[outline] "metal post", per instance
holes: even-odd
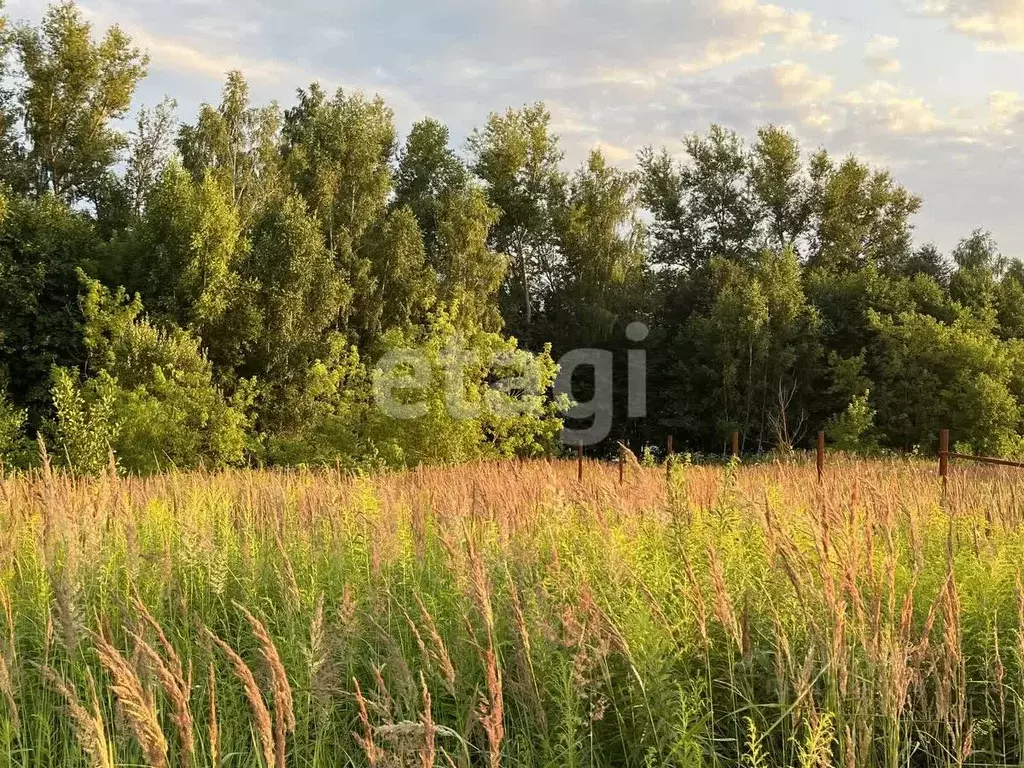
[[[739,458],[740,452],[740,435],[739,431],[734,431],[732,434],[732,458]]]
[[[584,452],[582,442],[578,446],[578,481],[582,482],[583,478],[584,456]]]
[[[949,450],[949,429],[941,429],[939,440],[939,474],[943,481],[944,489],[947,482],[948,474]]]
[[[823,479],[825,456],[825,434],[823,431],[819,431],[817,438],[817,471],[819,484],[823,484]]]

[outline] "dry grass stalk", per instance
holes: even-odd
[[[287,736],[295,730],[295,721],[291,688],[277,649],[264,625],[242,606],[236,603],[236,608],[244,615],[260,645],[262,656],[271,676],[275,719],[274,728],[277,762],[278,768],[284,768]]]
[[[0,692],[6,701],[8,718],[10,722],[12,730],[16,732],[21,730],[21,722],[19,710],[15,696],[12,673],[5,654],[0,651]]]
[[[707,625],[707,619],[708,613],[706,604],[700,584],[696,577],[689,559],[684,554],[683,559],[689,590],[696,605],[697,610],[695,615],[698,623],[698,631],[706,648],[709,644],[709,637]]]
[[[212,660],[209,665],[208,676],[209,698],[208,729],[209,752],[211,765],[215,768],[220,764],[220,732],[217,712],[215,667]]]
[[[449,691],[453,696],[455,691],[456,675],[447,647],[437,628],[435,621],[418,593],[413,593],[420,611],[421,617],[431,642],[430,656],[438,667],[445,684]]]
[[[1017,645],[1018,667],[1024,672],[1024,585],[1022,585],[1021,572],[1016,573],[1016,591],[1018,618]]]
[[[362,693],[358,679],[353,678],[359,719],[363,734],[353,733],[353,737],[364,753],[371,768],[379,762],[383,755],[376,745],[374,739],[374,730],[370,722],[366,700]]]
[[[245,662],[229,645],[207,628],[206,634],[224,654],[231,663],[236,676],[242,684],[253,715],[255,728],[262,747],[266,768],[277,764],[275,753],[275,738],[270,713],[259,687],[251,670]]]
[[[371,668],[377,690],[377,695],[378,699],[375,707],[387,723],[392,723],[394,720],[394,715],[396,711],[396,706],[383,675],[382,669],[379,665],[373,664]]]
[[[504,737],[504,716],[501,672],[493,645],[489,645],[486,651],[486,667],[487,699],[482,700],[478,708],[478,715],[488,739],[488,754],[490,768],[500,768],[501,760],[501,747]]]
[[[7,628],[6,653],[12,664],[17,662],[17,653],[15,633],[15,624],[11,600],[6,588],[0,588],[0,607],[2,607]]]
[[[309,685],[314,701],[322,714],[326,714],[330,705],[330,696],[337,683],[337,671],[331,660],[331,646],[327,636],[323,592],[318,596],[310,623],[309,644],[306,653],[308,665]]]
[[[731,598],[726,587],[723,568],[714,546],[709,546],[707,550],[711,576],[715,594],[714,607],[715,616],[726,631],[736,644],[741,653],[743,649],[743,639],[739,623],[736,617]]]
[[[993,676],[997,690],[1000,707],[1000,720],[1005,722],[1006,712],[1005,669],[1002,659],[1000,650],[998,626],[998,616],[996,616],[993,626],[994,657],[993,661],[994,665]]]
[[[490,585],[482,555],[478,551],[474,536],[467,529],[466,536],[467,550],[470,572],[470,579],[474,602],[484,622],[489,634],[493,634],[494,621],[490,596],[491,592]]]
[[[87,672],[90,692],[90,701],[91,711],[87,710],[77,695],[52,667],[41,667],[40,672],[43,680],[48,684],[65,700],[77,741],[89,760],[90,768],[114,768],[114,762],[110,745],[107,739],[103,718],[92,674]]]
[[[301,603],[301,594],[290,557],[285,546],[281,531],[278,527],[274,528],[275,541],[284,567],[285,582],[288,593],[288,598],[295,604]]]
[[[193,730],[194,724],[190,706],[191,690],[190,681],[185,679],[180,669],[180,664],[167,663],[149,643],[134,633],[130,633],[135,641],[137,655],[141,658],[160,684],[171,705],[171,718],[176,730],[180,747],[180,762],[185,765],[191,764],[194,753],[194,737]]]
[[[432,716],[432,700],[424,678],[421,673],[421,682],[423,701],[423,709],[420,720],[424,728],[424,743],[420,755],[420,762],[421,768],[433,768],[436,757],[435,738],[436,730]]]
[[[548,729],[548,723],[533,662],[533,657],[530,634],[518,589],[510,574],[507,574],[508,582],[508,589],[512,606],[513,622],[516,632],[516,658],[519,669],[518,676],[521,688],[524,689],[535,717],[542,730],[546,733]]]
[[[113,680],[111,687],[120,704],[150,768],[166,768],[168,764],[167,757],[168,745],[160,725],[153,696],[145,690],[138,674],[118,650],[111,645],[101,632],[93,638],[102,665]]]
[[[184,668],[179,655],[174,647],[167,638],[162,626],[155,618],[141,600],[134,598],[133,603],[139,615],[155,634],[167,658],[170,669],[177,679],[183,682],[185,681]]]

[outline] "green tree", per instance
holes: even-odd
[[[469,140],[473,172],[484,182],[489,201],[500,213],[497,223],[491,228],[490,241],[493,248],[509,258],[510,270],[504,293],[506,321],[514,334],[530,339],[535,315],[553,278],[557,261],[557,252],[554,231],[554,213],[561,201],[566,177],[559,167],[563,156],[558,147],[558,137],[550,131],[551,116],[542,103],[517,109],[509,109],[503,114],[491,113],[484,128],[475,130]]]
[[[444,197],[440,208],[433,264],[437,272],[437,294],[439,303],[445,308],[455,325],[465,332],[475,329],[496,332],[502,328],[503,321],[498,300],[498,294],[507,274],[508,258],[489,247],[489,234],[500,214],[488,202],[483,191],[470,185]]]
[[[241,270],[250,246],[243,229],[239,212],[225,188],[210,173],[197,182],[178,163],[172,162],[161,174],[151,192],[141,219],[129,236],[116,245],[128,287],[141,295],[146,306],[155,316],[191,330],[201,338],[214,365],[225,375],[241,362],[245,343],[258,333],[255,322],[242,298],[251,286],[244,285]]]
[[[108,447],[114,452],[120,467],[132,472],[151,472],[166,466],[191,467],[204,463],[211,467],[240,463],[244,457],[247,423],[241,398],[230,404],[214,385],[211,366],[201,352],[198,339],[178,327],[157,328],[144,318],[139,298],[129,301],[123,289],[114,293],[83,275],[82,311],[85,317],[84,334],[89,378],[81,383],[70,369],[55,369],[53,394],[56,412],[56,438],[74,468],[93,472],[106,463]]]
[[[752,163],[750,154],[737,134],[713,124],[707,135],[689,134],[684,140],[687,162],[677,164],[665,150],[658,154],[648,147],[640,152],[641,198],[654,216],[655,253],[658,260],[691,271],[706,267],[715,256],[749,262],[755,260],[760,249],[755,189],[751,174]],[[763,192],[767,193],[767,169],[761,165]]]
[[[434,305],[437,287],[436,275],[427,264],[422,236],[415,217],[410,208],[404,207],[392,211],[368,234],[365,251],[370,267],[369,278],[370,292],[358,301],[359,312],[357,318],[358,329],[365,346],[370,347],[389,328],[405,330],[411,326],[425,322],[428,310]]]
[[[8,16],[2,13],[4,5],[0,5],[0,91],[0,182],[17,194],[22,195],[28,193],[31,175],[26,159],[26,152],[19,129],[23,123],[18,91],[13,85],[11,65],[13,42]]]
[[[364,233],[383,216],[393,185],[391,163],[395,150],[395,133],[392,111],[378,98],[368,102],[361,94],[346,95],[341,89],[330,99],[319,85],[314,83],[308,91],[298,90],[298,105],[286,111],[282,135],[284,163],[293,185],[305,199],[310,210],[323,224],[329,249],[344,261],[356,257]]]
[[[833,274],[852,271],[870,265],[883,271],[896,272],[904,268],[912,253],[912,232],[909,220],[920,208],[921,200],[896,183],[887,171],[872,169],[851,155],[838,165],[822,150],[813,155],[809,165],[810,185],[808,191],[812,213],[811,240],[807,261],[810,266]]]
[[[1006,266],[1006,261],[1001,255],[991,233],[981,230],[975,230],[971,236],[960,241],[951,254],[956,270],[949,281],[949,293],[952,298],[980,316],[985,316],[996,310],[998,299],[998,286],[999,280]]]
[[[135,128],[129,136],[129,148],[124,179],[128,199],[133,212],[138,215],[143,211],[150,195],[173,156],[176,121],[174,114],[177,102],[167,97],[152,110],[141,108],[138,113]]]
[[[996,293],[998,332],[1003,339],[1024,339],[1024,263],[1014,260],[1007,268],[1000,281]]]
[[[708,307],[695,312],[675,341],[673,352],[682,385],[676,392],[673,406],[676,423],[699,434],[724,440],[733,429],[741,432],[749,447],[791,447],[808,433],[813,407],[813,391],[820,359],[820,316],[804,295],[796,254],[790,248],[780,253],[765,251],[754,265],[742,264],[720,256],[710,263],[707,287],[713,297]]]
[[[242,268],[244,314],[252,319],[252,330],[244,338],[236,371],[239,376],[258,379],[260,392],[260,427],[268,429],[298,427],[304,411],[300,406],[311,368],[321,361],[329,363],[333,358],[341,337],[335,329],[339,315],[352,299],[351,290],[336,269],[333,257],[324,242],[319,221],[310,215],[302,198],[292,195],[267,210],[254,230],[252,252]]]
[[[13,36],[26,81],[20,95],[32,174],[32,186],[38,195],[51,192],[63,200],[94,199],[102,182],[127,145],[126,136],[114,126],[127,114],[137,82],[145,76],[148,59],[132,46],[130,39],[116,25],[107,30],[100,42],[93,42],[91,26],[72,2],[49,7],[39,28],[21,25]]]
[[[1019,450],[1020,408],[1011,391],[1014,369],[1009,349],[986,329],[967,316],[948,326],[927,315],[912,312],[889,317],[872,312],[872,321],[879,333],[881,344],[873,398],[877,412],[877,424],[892,445],[907,449],[917,445],[933,447],[940,429],[950,427],[956,440],[970,445],[973,450],[999,455],[1011,455]]]
[[[14,405],[8,398],[4,390],[0,388],[0,473],[7,469],[23,466],[26,462],[29,451],[29,444],[24,431],[27,418],[27,411]]]
[[[862,394],[854,395],[845,411],[831,418],[826,429],[832,446],[842,451],[857,451],[870,450],[875,447],[873,434],[876,411],[870,406],[870,390],[865,390]]]
[[[758,139],[752,148],[750,166],[751,187],[760,207],[767,247],[778,250],[796,246],[799,239],[806,234],[811,213],[808,195],[806,174],[803,168],[800,148],[796,139],[784,129],[771,125],[758,129]]]
[[[921,275],[931,278],[941,286],[948,286],[951,273],[950,265],[934,244],[926,244],[914,251],[902,270],[904,275],[910,277]]]
[[[72,369],[55,367],[52,372],[52,394],[55,416],[49,431],[51,444],[57,448],[56,462],[79,472],[86,473],[97,472],[107,465],[110,454],[113,449],[120,423],[116,408],[115,397],[108,391],[96,392],[88,398],[76,373]]]
[[[395,183],[394,207],[407,206],[415,216],[421,230],[426,252],[432,264],[438,261],[438,231],[441,219],[451,200],[462,195],[470,185],[470,173],[449,145],[449,129],[433,119],[428,118],[414,124],[399,155]]]
[[[555,222],[557,241],[561,257],[557,278],[548,301],[548,337],[559,351],[581,346],[620,344],[625,341],[624,326],[637,318],[645,300],[645,232],[638,213],[634,175],[611,168],[600,151],[595,150],[574,176],[567,190],[565,203],[556,212]]]
[[[28,408],[30,423],[37,427],[50,402],[51,369],[54,365],[78,368],[83,363],[82,330],[83,319],[77,301],[81,286],[78,268],[89,270],[100,254],[101,245],[87,212],[72,210],[52,195],[39,199],[13,198],[7,204],[0,226],[0,281],[4,296],[0,303],[0,381],[6,381],[9,395],[19,406]]]
[[[252,106],[248,84],[240,72],[233,71],[228,74],[219,107],[203,103],[195,124],[180,127],[177,142],[184,168],[190,172],[196,183],[202,183],[208,176],[221,188],[235,209],[243,226],[250,225],[266,201],[281,192],[278,141],[281,124],[280,110],[276,102],[263,107]]]
[[[453,321],[467,331],[477,327],[487,330],[498,330],[502,322],[496,298],[506,275],[507,258],[488,246],[491,231],[501,213],[488,204],[485,194],[474,186],[468,171],[449,145],[449,129],[434,120],[426,119],[414,125],[399,156],[393,208],[408,207],[416,218],[421,232],[427,261],[436,273],[437,298],[446,308]]]

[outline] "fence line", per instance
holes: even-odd
[[[1024,469],[1024,463],[1007,459],[958,453],[949,449],[950,433],[949,429],[941,429],[939,437],[939,474],[945,486],[948,479],[950,458],[980,463]],[[816,448],[816,467],[818,483],[823,484],[824,480],[826,453],[826,433],[820,430],[817,435]],[[674,451],[674,437],[669,435],[666,442],[666,471],[670,472]],[[735,459],[740,458],[740,432],[734,431],[731,435],[731,456]],[[618,464],[620,485],[625,482],[625,450],[620,446]],[[578,480],[583,481],[583,445],[578,445]]]

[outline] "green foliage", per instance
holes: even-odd
[[[722,258],[714,259],[709,266],[708,281],[712,300],[707,309],[693,314],[678,341],[682,364],[676,363],[684,377],[685,394],[681,398],[686,408],[679,416],[692,422],[711,416],[704,429],[723,439],[737,429],[750,437],[758,447],[789,448],[807,432],[806,415],[811,394],[806,373],[816,367],[821,353],[818,340],[819,315],[804,295],[795,254],[790,249],[780,254],[765,251],[755,264],[749,266]]]
[[[601,153],[595,150],[574,177],[567,192],[565,203],[558,212],[555,223],[563,263],[559,294],[549,300],[559,305],[555,326],[561,325],[565,334],[558,338],[560,348],[565,349],[608,336],[621,315],[630,316],[636,309],[642,295],[644,274],[643,229],[638,217],[632,176],[610,167]],[[552,329],[552,336],[560,336],[557,327]]]
[[[296,426],[297,415],[291,403],[302,396],[296,387],[301,387],[302,375],[315,361],[327,358],[334,344],[332,331],[341,311],[351,300],[351,289],[338,273],[332,256],[322,240],[318,221],[309,215],[303,200],[297,196],[290,196],[265,211],[254,231],[252,250],[241,271],[241,280],[245,287],[243,298],[230,311],[237,318],[246,318],[249,326],[234,348],[243,353],[234,370],[237,375],[258,378],[262,397],[269,406],[261,409],[261,424]]]
[[[874,423],[876,412],[870,405],[869,399],[870,391],[854,396],[847,407],[846,410],[830,419],[827,428],[827,433],[832,446],[840,450],[851,451],[861,451],[873,448],[874,444],[871,433],[874,428]]]
[[[121,417],[115,410],[115,396],[107,389],[99,390],[93,386],[89,392],[85,392],[75,373],[68,369],[58,367],[53,370],[52,396],[54,405],[55,419],[50,431],[52,443],[57,447],[57,462],[80,472],[96,472],[107,465],[110,453],[114,448]]]
[[[28,408],[30,421],[38,426],[48,405],[52,365],[78,367],[83,361],[82,329],[83,317],[76,310],[81,284],[78,269],[88,268],[98,255],[101,244],[87,215],[70,209],[51,195],[38,200],[16,197],[8,202],[0,227],[0,284],[4,293],[0,305],[0,380],[6,381],[8,393],[15,403]]]
[[[1021,447],[1017,430],[1021,417],[1020,408],[1011,391],[1014,371],[1008,348],[985,329],[965,318],[946,326],[930,316],[906,312],[892,318],[872,313],[872,322],[879,334],[880,352],[875,389],[878,425],[893,442],[906,448],[929,443],[942,427],[949,427],[958,438],[970,443],[978,450],[997,455],[1016,454]]]
[[[423,234],[424,246],[429,258],[435,257],[439,247],[439,229],[444,210],[450,200],[466,190],[470,185],[470,173],[449,145],[449,129],[442,124],[430,118],[414,123],[400,153],[395,180],[395,207],[408,206],[415,216]]]
[[[507,256],[511,267],[503,294],[506,320],[515,332],[531,333],[536,308],[542,301],[542,283],[550,274],[555,250],[553,213],[563,195],[566,175],[558,168],[563,156],[557,144],[557,137],[550,131],[551,115],[542,103],[537,103],[517,110],[509,108],[504,114],[491,113],[483,129],[477,129],[469,139],[473,171],[485,184],[489,202],[500,211],[500,217],[490,233],[490,241],[495,250]]]
[[[198,184],[209,176],[235,208],[235,214],[242,223],[249,224],[262,205],[278,191],[279,161],[277,139],[281,123],[280,111],[276,104],[263,107],[251,106],[249,86],[241,72],[233,71],[228,74],[219,107],[203,104],[195,124],[182,126],[177,141],[183,164]]]
[[[25,437],[24,428],[27,416],[27,411],[16,407],[10,401],[4,391],[0,389],[0,467],[8,469],[24,465],[31,446]]]
[[[166,466],[191,467],[204,463],[212,467],[242,462],[248,425],[240,398],[228,403],[213,384],[211,367],[200,351],[198,340],[181,329],[161,330],[143,319],[140,300],[128,301],[123,290],[113,294],[96,281],[86,281],[83,309],[86,320],[84,335],[88,356],[87,368],[95,374],[82,386],[63,368],[55,374],[54,395],[57,412],[57,437],[72,466],[83,471],[93,471],[106,462],[107,446],[114,451],[120,466],[132,472],[150,472]]]
[[[118,245],[129,289],[138,292],[153,315],[191,329],[203,339],[215,364],[226,367],[238,364],[238,348],[247,335],[256,335],[248,316],[238,306],[243,288],[239,267],[248,247],[242,231],[238,210],[223,187],[209,174],[196,183],[178,163],[171,163],[159,176],[149,194],[143,215],[130,235]]]
[[[128,112],[136,84],[146,73],[148,59],[132,46],[130,40],[118,26],[110,27],[98,43],[93,40],[91,26],[72,2],[63,2],[48,9],[39,28],[21,26],[14,35],[15,45],[27,82],[21,94],[28,144],[27,157],[32,169],[32,186],[38,196],[50,192],[63,200],[94,199],[100,184],[126,146],[126,138],[113,125]]]
[[[373,368],[364,365],[353,352],[336,359],[335,365],[315,364],[304,391],[314,393],[296,430],[275,435],[270,442],[268,458],[289,463],[331,465],[340,457],[357,465],[399,467],[428,463],[451,464],[485,458],[538,456],[552,451],[563,426],[558,414],[566,405],[552,400],[549,392],[557,370],[548,350],[536,356],[517,348],[515,341],[481,330],[470,336],[460,333],[446,314],[435,315],[426,327],[408,334],[393,329],[384,334],[379,345],[383,356]],[[397,411],[387,403],[395,403],[401,410]]]
[[[296,189],[306,200],[310,210],[323,224],[329,249],[353,269],[356,250],[364,234],[385,209],[393,185],[391,163],[395,149],[395,131],[392,112],[379,97],[369,102],[362,94],[347,95],[340,89],[330,99],[318,84],[312,84],[308,91],[299,90],[297,105],[286,112],[283,125],[281,154],[288,175]]]

